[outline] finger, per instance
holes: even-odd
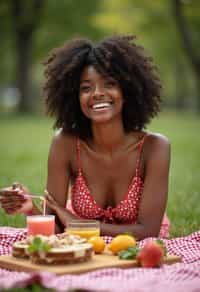
[[[53,210],[55,210],[56,207],[54,203],[53,205],[53,203],[48,201],[47,199],[46,201],[46,206]]]
[[[21,191],[19,192],[9,192],[9,193],[7,192],[3,194],[0,195],[0,199],[8,199],[8,200],[27,199],[25,195],[21,193]]]
[[[7,204],[4,203],[2,204],[0,204],[0,207],[4,209],[9,208],[19,208],[25,205],[22,203],[13,204],[5,203]]]
[[[13,201],[15,202],[11,201],[7,201],[5,202],[4,200],[2,203],[1,201],[1,205],[5,205],[4,206],[8,205],[13,206],[21,204],[21,205],[24,204],[23,202],[19,201]]]
[[[11,208],[18,208],[23,206],[23,204],[19,203],[12,204],[8,203],[3,203],[2,205],[1,203],[1,207],[4,209]]]
[[[0,189],[0,193],[5,191],[10,190],[12,191],[14,189],[11,187],[5,187],[7,188],[2,188]]]
[[[52,204],[55,203],[56,203],[56,202],[50,194],[46,194],[45,197],[45,199],[52,203]]]
[[[4,196],[0,197],[0,201],[27,201],[27,198],[21,195],[14,195],[12,196]]]
[[[51,200],[51,198],[52,198],[50,194],[46,189],[44,192],[45,196],[44,196],[46,200]]]
[[[12,191],[10,192],[15,191],[21,191],[21,188],[20,187],[16,185],[14,188],[13,186],[0,189],[0,194],[1,192],[5,192]]]
[[[13,198],[11,197],[16,198],[20,196],[22,196],[17,193],[9,193],[11,192],[8,193],[0,194],[0,198],[4,198],[2,199],[7,198]]]
[[[44,190],[45,198],[48,208],[49,207],[54,210],[56,210],[59,205],[58,204],[52,195],[46,190]]]
[[[49,204],[53,205],[55,204],[51,201],[53,200],[51,200],[47,197],[45,197],[46,203]]]
[[[0,191],[0,195],[1,197],[4,196],[9,196],[18,195],[22,192],[21,191],[16,189],[17,190],[11,190],[5,189]]]
[[[53,196],[46,190],[44,190],[44,192],[45,196],[46,196],[51,200],[55,201]]]
[[[9,205],[23,204],[27,202],[23,200],[16,200],[12,201],[6,200],[0,200],[1,205],[11,204]]]
[[[49,193],[47,189],[45,189],[44,192],[45,195],[49,195]]]
[[[29,199],[30,198],[26,195],[22,193],[20,192],[22,191],[18,192],[15,196],[14,194],[14,198],[18,200],[18,199],[21,200],[25,200],[25,201]]]

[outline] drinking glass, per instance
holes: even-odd
[[[73,220],[71,221],[70,221],[66,230],[69,234],[78,235],[81,237],[88,239],[94,236],[100,236],[100,222],[96,220]]]
[[[55,234],[55,216],[53,215],[30,215],[32,216],[27,216],[27,220],[26,218],[27,224],[27,229],[28,235],[39,235],[37,234],[49,236],[53,234]]]

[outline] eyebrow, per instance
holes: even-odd
[[[83,79],[85,80],[80,80],[80,83],[86,83],[87,82],[88,83],[92,81],[89,79]]]
[[[117,80],[110,76],[105,76],[107,77],[103,78],[104,80],[115,81],[117,82]],[[89,82],[87,83],[91,82],[91,79],[82,79],[84,80],[80,80],[80,83]]]

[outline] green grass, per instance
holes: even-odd
[[[177,236],[186,235],[200,229],[200,211],[199,207],[200,185],[200,135],[198,135],[200,128],[200,117],[189,114],[166,113],[162,115],[152,123],[152,129],[165,134],[169,139],[171,143],[171,161],[170,176],[169,193],[167,209],[172,225],[171,232],[171,236]]]
[[[167,211],[172,224],[171,232],[171,236],[179,236],[188,234],[199,229],[200,225],[199,199],[200,193],[200,135],[198,134],[200,130],[200,118],[190,114],[162,113],[159,117],[155,119],[150,126],[151,130],[162,133],[168,137],[171,142],[172,148],[172,160],[170,174],[169,199],[168,200]],[[38,116],[31,117],[19,116],[4,116],[0,118],[0,188],[9,185],[14,181],[18,181],[28,186],[31,191],[37,193],[43,193],[46,181],[46,170],[48,150],[53,133],[52,126],[52,121],[46,118]],[[8,216],[0,209],[0,225],[7,225],[21,227],[25,224],[23,215],[12,216]]]
[[[42,193],[45,187],[47,170],[46,170],[48,151],[49,145],[53,134],[52,127],[52,122],[45,118],[37,116],[31,117],[21,116],[5,116],[0,119],[0,173],[0,188],[9,185],[14,181],[18,181],[28,186],[29,189],[34,193]],[[24,216],[19,215],[15,216],[6,216],[2,210],[0,210],[0,225],[8,225],[20,227],[20,226],[24,226]]]

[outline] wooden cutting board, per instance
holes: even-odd
[[[94,255],[93,259],[83,263],[68,264],[64,265],[53,265],[55,266],[33,264],[27,259],[19,259],[15,258],[11,255],[0,256],[0,267],[10,270],[29,272],[43,271],[50,272],[54,273],[58,275],[69,274],[79,274],[103,268],[130,268],[137,267],[137,263],[136,260],[121,260],[116,256],[109,254],[102,254],[100,255]],[[171,264],[176,263],[181,261],[181,257],[174,255],[170,255],[164,259],[164,264]]]

